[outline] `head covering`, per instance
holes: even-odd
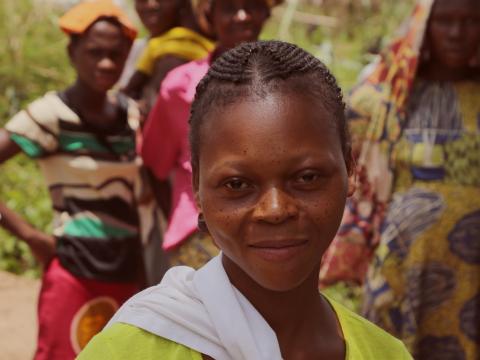
[[[199,25],[203,32],[209,35],[213,35],[213,31],[209,22],[207,18],[207,13],[209,12],[211,4],[212,4],[213,0],[190,0],[195,17]],[[266,4],[271,8],[284,2],[284,0],[265,0]]]
[[[59,23],[60,28],[68,35],[81,35],[94,23],[101,18],[112,18],[117,20],[122,27],[124,34],[131,40],[135,39],[137,34],[137,30],[124,12],[110,0],[85,0],[72,8],[60,18]]]

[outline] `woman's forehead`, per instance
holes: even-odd
[[[448,13],[450,14],[455,11],[464,11],[466,12],[471,11],[480,12],[480,1],[476,0],[454,0],[456,1],[448,0],[436,0],[434,4],[432,12],[434,14],[439,12],[444,13]]]
[[[309,139],[330,136],[340,139],[331,115],[319,102],[312,101],[310,97],[276,92],[267,95],[263,98],[255,97],[250,97],[216,109],[208,114],[201,134],[202,142],[211,146],[219,140],[237,144],[242,143],[250,148],[261,144],[265,145],[264,138],[273,141],[281,141],[294,144]]]
[[[90,26],[85,33],[80,36],[80,40],[81,39],[86,42],[108,41],[113,42],[109,45],[117,45],[128,41],[128,39],[123,32],[120,25],[106,19],[100,19]]]

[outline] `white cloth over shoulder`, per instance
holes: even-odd
[[[175,267],[169,270],[160,284],[140,292],[125,303],[108,323],[107,327],[119,322],[133,325],[154,334],[173,341],[210,356],[217,360],[281,360],[281,353],[276,335],[270,326],[247,299],[231,284],[223,267],[220,254],[199,270],[183,266]]]

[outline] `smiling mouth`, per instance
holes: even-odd
[[[250,244],[249,247],[256,254],[263,259],[270,262],[280,262],[287,261],[297,256],[305,248],[308,243],[308,240],[281,240],[277,241],[262,241],[254,244]]]
[[[115,83],[117,80],[117,76],[114,74],[97,74],[96,77],[95,77],[98,82],[103,83],[111,83],[109,82]]]

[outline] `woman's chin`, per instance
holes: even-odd
[[[253,273],[249,275],[255,282],[263,288],[270,291],[279,292],[288,292],[294,290],[298,288],[303,284],[310,278],[311,272],[307,273],[295,274],[290,271],[286,272],[281,271],[281,272],[272,273],[270,272],[263,272],[259,274]]]

